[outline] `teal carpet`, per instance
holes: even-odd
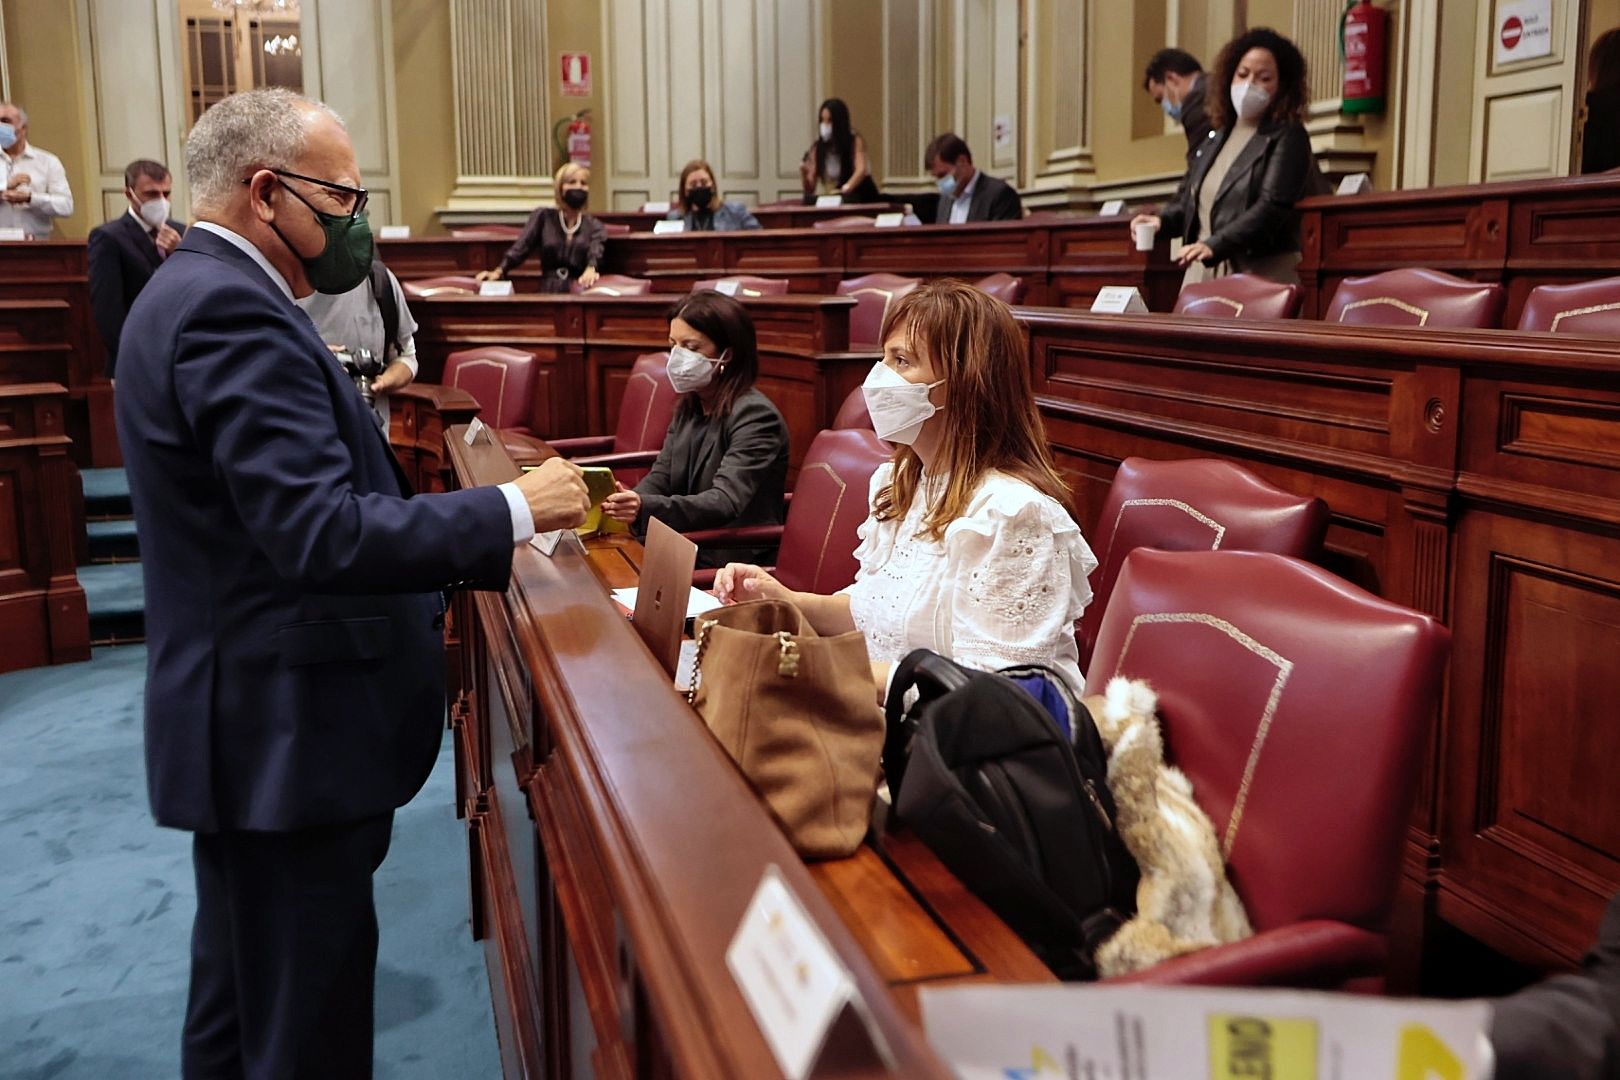
[[[148,810],[144,784],[140,698],[147,650],[134,646],[96,650],[91,662],[0,675],[0,1080],[155,1080],[178,1076],[179,1038],[187,985],[190,928],[194,907],[189,834],[155,827]],[[376,1075],[384,1080],[497,1077],[500,1069],[481,948],[467,935],[466,835],[453,814],[453,758],[448,738],[425,790],[397,814],[392,848],[376,880],[381,941],[377,987]]]

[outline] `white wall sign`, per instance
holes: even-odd
[[[998,115],[993,120],[994,145],[997,150],[1011,149],[1014,144],[1014,128],[1012,116]]]
[[[1553,50],[1551,0],[1498,0],[1494,31],[1495,64],[1500,65],[1549,56]]]

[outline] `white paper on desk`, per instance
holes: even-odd
[[[904,212],[887,212],[878,214],[874,219],[874,227],[886,228],[901,227],[904,223]]]
[[[409,239],[411,234],[410,225],[383,225],[378,227],[377,238],[385,240]]]
[[[0,241],[25,241],[29,240],[29,235],[25,228],[21,227],[0,227]]]
[[[843,203],[843,197],[839,194],[824,194],[817,197],[814,205],[818,208],[831,208],[840,207]]]
[[[722,606],[721,602],[711,594],[692,586],[690,593],[685,617],[689,619]],[[613,599],[633,612],[636,606],[637,588],[630,587],[612,590]]]
[[[1275,990],[1066,985],[1062,986],[963,986],[920,990],[925,1031],[931,1044],[962,1080],[1088,1076],[1144,1080],[1228,1080],[1264,1075],[1310,1080],[1402,1080],[1409,1077],[1482,1080],[1489,1076],[1492,1056],[1485,1036],[1490,1016],[1488,1003],[1378,999],[1355,995]]]

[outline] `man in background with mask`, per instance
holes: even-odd
[[[1183,128],[1187,144],[1186,158],[1190,168],[1197,150],[1211,134],[1212,126],[1207,116],[1204,101],[1204,73],[1198,60],[1188,52],[1175,48],[1165,48],[1158,51],[1149,61],[1145,71],[1143,87],[1171,120],[1179,122]]]
[[[282,88],[235,93],[205,111],[186,140],[186,171],[196,221],[135,301],[119,343],[117,424],[141,539],[148,654],[145,719],[148,794],[159,825],[192,831],[197,900],[182,1056],[183,1076],[368,1077],[372,1074],[373,992],[378,935],[371,882],[390,845],[393,812],[419,791],[438,755],[444,732],[443,589],[507,587],[515,548],[536,532],[581,524],[590,503],[579,468],[560,458],[501,486],[413,496],[369,409],[293,298],[352,290],[366,279],[373,254],[358,166],[343,122],[327,107]]]
[[[925,150],[925,167],[935,179],[940,191],[935,224],[957,224],[986,221],[1020,220],[1023,215],[1021,200],[1017,192],[1006,182],[976,170],[971,152],[964,140],[949,131],[936,137]]]
[[[54,154],[31,145],[28,140],[28,116],[19,106],[8,102],[0,102],[0,228],[23,228],[32,239],[49,239],[53,229],[53,218],[70,216],[73,211],[73,198],[62,163]]]
[[[139,158],[125,169],[125,194],[130,207],[125,214],[92,230],[88,239],[88,272],[93,316],[107,351],[106,375],[114,378],[119,337],[130,307],[158,267],[178,245],[186,226],[170,217],[172,180],[169,170],[159,162]]]

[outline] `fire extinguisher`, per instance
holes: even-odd
[[[591,166],[591,127],[589,119],[589,109],[583,109],[573,115],[559,120],[552,131],[559,159],[565,158],[572,163],[586,167]]]
[[[1347,0],[1341,20],[1340,44],[1344,70],[1341,111],[1348,114],[1381,113],[1385,110],[1385,74],[1388,28],[1388,13],[1367,0]]]

